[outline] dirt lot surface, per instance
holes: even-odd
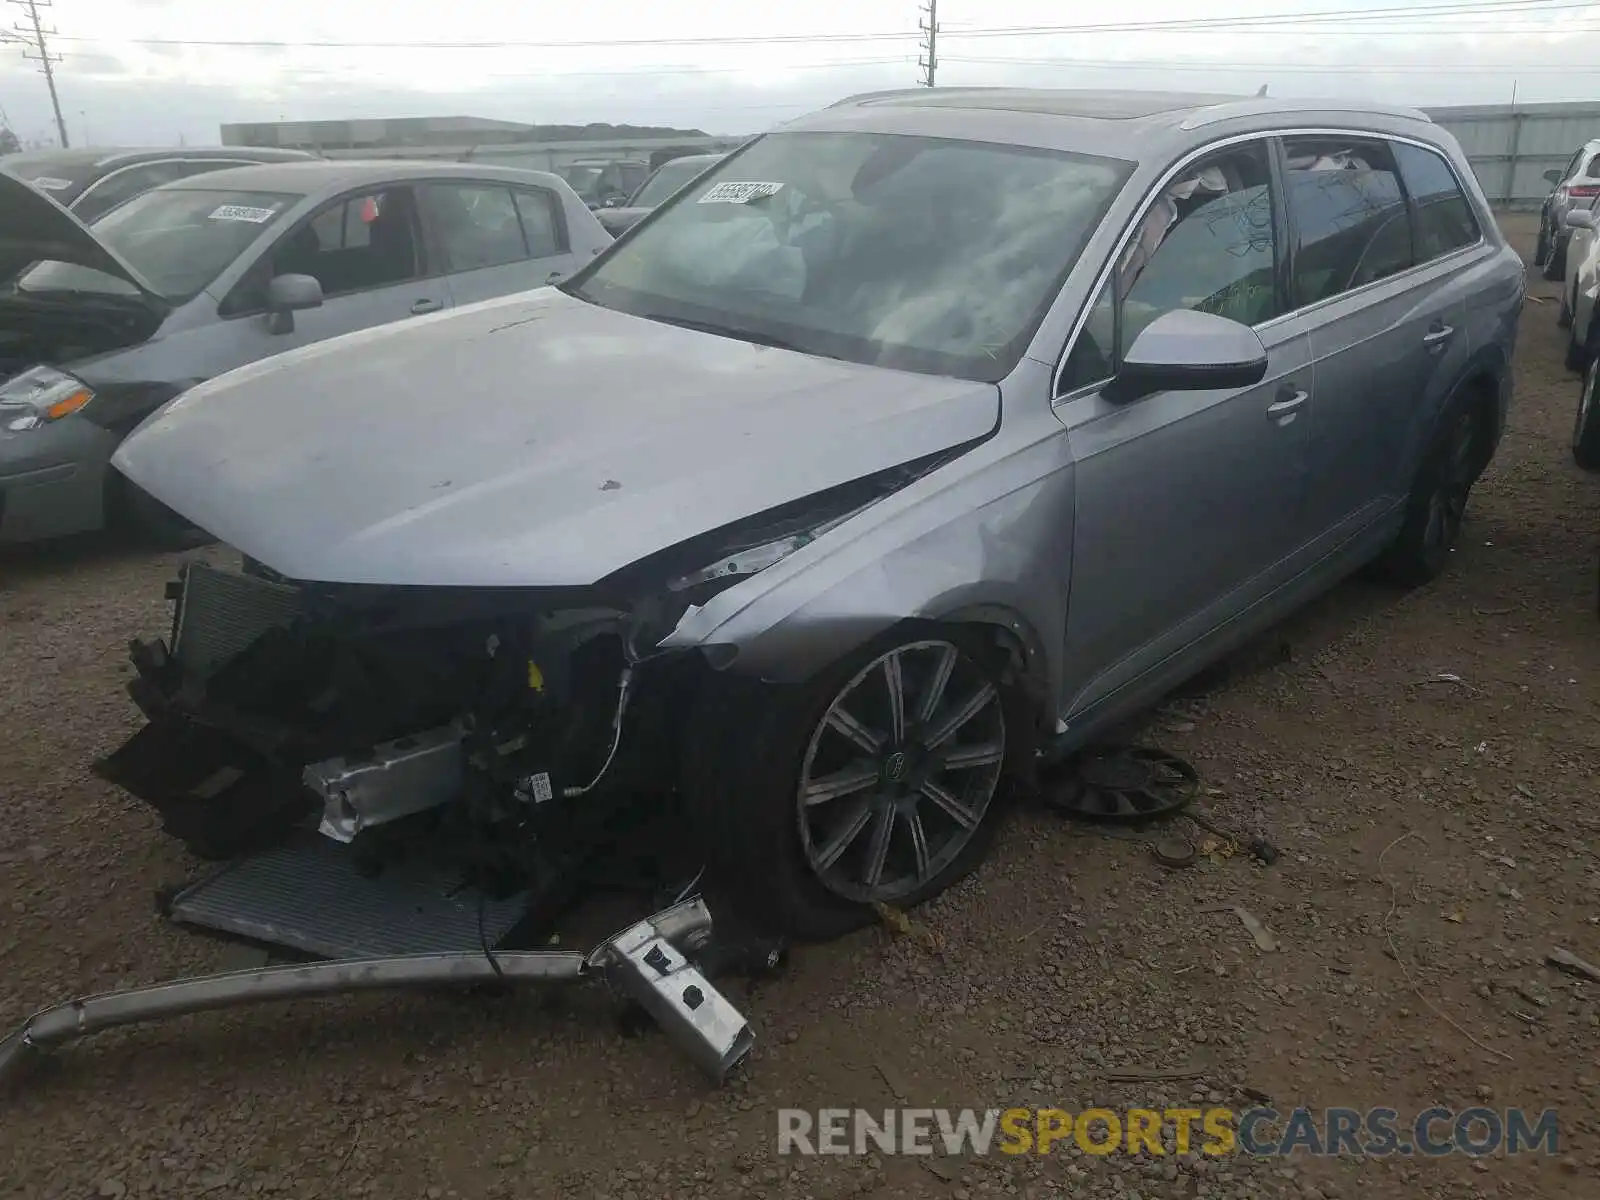
[[[1527,305],[1511,430],[1471,505],[1466,536],[1445,579],[1410,596],[1354,581],[1291,621],[1220,688],[1155,713],[1144,734],[1197,764],[1216,817],[1267,835],[1285,851],[1275,866],[1223,855],[1167,871],[1138,842],[1106,837],[1033,810],[1014,815],[983,871],[915,916],[934,939],[896,938],[882,928],[797,954],[789,974],[744,997],[761,1041],[745,1072],[717,1091],[656,1034],[623,1039],[605,1003],[372,996],[205,1016],[99,1037],[49,1058],[0,1101],[0,1195],[32,1197],[719,1197],[1292,1197],[1592,1197],[1600,1195],[1600,989],[1543,964],[1557,946],[1599,963],[1600,627],[1595,610],[1600,481],[1571,467],[1567,447],[1576,382],[1562,371],[1554,301]],[[126,639],[163,632],[172,559],[71,548],[0,560],[0,1020],[8,1027],[47,999],[223,966],[226,948],[162,923],[151,897],[197,870],[140,806],[91,778],[86,765],[136,726],[122,687]],[[1561,1153],[1508,1159],[1104,1158],[1062,1148],[1047,1158],[778,1158],[776,1107],[926,1106],[1251,1104],[1265,1095],[1276,1108],[1386,1105],[1406,1116],[1435,1105],[1559,1110]],[[1106,1074],[1124,1068],[1201,1074],[1170,1082],[1114,1083]],[[1264,952],[1225,905],[1245,907],[1279,943]]]

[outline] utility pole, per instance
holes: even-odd
[[[54,34],[56,29],[44,30],[39,9],[51,7],[53,0],[7,0],[25,11],[27,20],[14,28],[25,37],[21,39],[32,44],[33,52],[24,49],[24,58],[39,62],[48,87],[61,148],[69,148],[67,129],[61,109],[54,77],[53,65],[61,61],[60,56],[50,54],[46,34]]]
[[[937,0],[927,0],[926,4],[920,11],[926,14],[926,21],[918,24],[925,36],[919,46],[926,57],[919,57],[919,66],[923,68],[924,74],[918,83],[929,88],[935,86],[937,61],[936,42],[939,28],[937,20]]]

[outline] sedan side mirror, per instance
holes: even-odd
[[[1116,402],[1125,403],[1159,391],[1184,390],[1236,389],[1253,385],[1264,379],[1269,364],[1266,348],[1254,330],[1234,320],[1199,311],[1181,309],[1163,314],[1138,334],[1124,358],[1116,377],[1103,394]]]
[[[1595,214],[1589,209],[1574,209],[1566,214],[1565,222],[1568,227],[1574,229],[1580,228],[1593,231],[1596,227],[1596,221]]]
[[[1559,184],[1563,178],[1563,172],[1559,169],[1552,169],[1544,171],[1543,178],[1551,184]]]
[[[268,286],[266,303],[269,331],[274,334],[285,334],[293,331],[295,327],[293,314],[298,311],[320,307],[324,298],[319,280],[307,274],[284,274],[273,277]]]

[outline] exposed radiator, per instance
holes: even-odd
[[[268,630],[288,624],[299,610],[300,593],[296,587],[215,568],[196,561],[186,568],[175,624],[172,649],[173,656],[188,669],[204,676],[238,654]]]

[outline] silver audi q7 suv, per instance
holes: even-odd
[[[745,144],[562,284],[338,338],[206,381],[165,406],[124,443],[114,462],[135,484],[245,555],[244,575],[189,568],[171,642],[137,646],[134,696],[152,722],[98,769],[159,808],[169,831],[206,855],[271,854],[275,878],[327,870],[327,838],[384,855],[449,856],[499,897],[540,893],[549,851],[611,805],[683,806],[673,826],[771,928],[818,937],[941,890],[976,861],[996,820],[1005,774],[1078,747],[1356,569],[1375,562],[1401,585],[1423,584],[1446,567],[1473,487],[1502,437],[1525,280],[1453,138],[1415,110],[1256,98],[981,89],[915,89],[854,97]],[[322,850],[298,860],[283,847],[309,835]],[[270,912],[242,923],[289,930],[290,916]],[[335,922],[343,904],[302,917]]]

